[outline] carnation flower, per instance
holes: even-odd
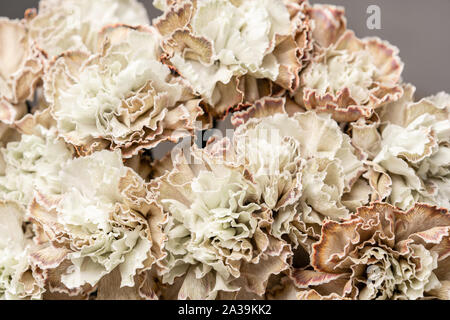
[[[264,202],[270,209],[275,210],[288,206],[296,202],[301,193],[302,189],[301,181],[303,168],[305,163],[301,153],[301,145],[293,136],[287,134],[281,130],[279,124],[288,119],[285,115],[280,115],[272,117],[265,117],[248,121],[245,125],[238,127],[234,134],[232,146],[237,162],[242,164],[250,174]],[[258,109],[268,111],[271,107],[283,105],[283,100],[279,99],[268,99],[257,102]]]
[[[279,141],[288,142],[292,145],[291,149],[280,151],[279,155],[289,154],[290,162],[284,162],[281,157],[273,158],[282,160],[279,164],[282,169],[269,176],[276,182],[269,191],[293,188],[294,191],[279,195],[275,192],[275,198],[295,205],[295,207],[285,206],[276,216],[272,227],[274,232],[280,239],[285,233],[289,235],[296,245],[301,244],[308,246],[320,235],[320,227],[325,219],[332,219],[336,220],[346,217],[349,213],[349,209],[368,203],[369,188],[355,182],[365,170],[363,163],[359,158],[355,149],[351,144],[350,137],[343,133],[336,122],[327,115],[320,115],[314,112],[296,113],[290,116],[284,111],[284,101],[280,99],[264,99],[247,110],[235,115],[234,123],[242,123],[249,119],[247,123],[238,128],[236,136],[240,136],[242,132],[253,135],[252,131],[259,131],[259,135],[263,136],[270,132],[273,141],[262,140],[253,142],[245,154],[254,157],[256,163],[262,159],[264,154],[268,160],[265,166],[270,168],[270,160],[276,150],[281,146]],[[246,168],[251,172],[255,165],[247,160]],[[360,195],[355,188],[367,190],[367,194]],[[251,148],[257,148],[259,152],[251,152]],[[264,188],[269,188],[266,183]]]
[[[143,5],[136,0],[99,0],[95,1],[85,0],[40,0],[39,7],[39,14],[32,10],[28,11],[28,25],[32,39],[36,42],[37,46],[51,58],[59,55],[67,51],[73,51],[94,52],[97,46],[98,34],[104,26],[111,24],[122,23],[132,25],[144,25],[149,24],[147,13]]]
[[[415,87],[405,84],[405,95],[398,101],[388,105],[379,111],[382,126],[378,121],[368,125],[359,124],[353,128],[353,140],[360,150],[368,154],[370,170],[367,176],[376,195],[375,200],[381,200],[386,198],[388,202],[403,209],[411,208],[415,202],[424,202],[450,208],[450,147],[450,95],[443,93],[414,102]]]
[[[65,162],[72,158],[73,152],[62,140],[57,138],[54,131],[45,126],[46,116],[48,116],[48,111],[43,114],[39,113],[34,116],[28,116],[16,124],[22,133],[18,141],[9,142],[5,147],[0,149],[0,157],[1,161],[0,170],[0,198],[3,199],[16,202],[24,207],[28,206],[33,198],[35,191],[45,192],[48,196],[59,194],[60,190],[60,182],[59,173]]]
[[[356,214],[342,222],[330,221],[324,224],[320,241],[314,245],[310,263],[315,270],[296,270],[292,276],[297,287],[302,293],[301,298],[347,298],[363,300],[383,299],[408,299],[413,300],[425,298],[448,299],[450,273],[448,251],[450,236],[450,214],[446,210],[422,204],[417,204],[407,212],[401,211],[388,204],[376,203],[369,207],[361,207]]]
[[[186,154],[177,153],[173,162],[174,167],[152,183],[160,209],[168,215],[169,219],[164,231],[168,238],[164,248],[167,253],[165,261],[166,270],[162,275],[163,284],[168,286],[165,298],[192,299],[212,299],[251,294],[262,296],[265,292],[265,287],[271,274],[277,274],[288,267],[287,260],[291,254],[289,246],[271,235],[270,230],[272,215],[270,208],[264,202],[256,183],[252,181],[251,174],[236,162],[229,162],[207,150],[200,150],[194,147],[190,151],[196,162],[189,164],[186,160]]]
[[[95,150],[106,148],[114,149],[121,148],[125,158],[130,158],[144,148],[148,149],[154,147],[163,141],[170,140],[174,142],[193,131],[195,120],[203,113],[199,100],[194,98],[190,90],[181,79],[172,76],[168,67],[158,61],[160,54],[159,39],[154,29],[141,27],[137,28],[118,26],[105,29],[102,35],[97,54],[92,56],[79,52],[69,52],[62,55],[53,63],[45,78],[45,94],[57,123],[58,132],[68,142],[75,146],[80,154],[88,154]]]
[[[37,270],[30,265],[29,258],[29,254],[32,249],[33,245],[28,236],[23,232],[24,212],[22,208],[11,202],[6,202],[0,201],[0,300],[35,299],[41,299],[44,290],[43,285],[43,279]]]
[[[296,100],[310,110],[315,110],[332,114],[334,119],[340,122],[351,122],[363,117],[367,118],[371,116],[374,110],[390,102],[398,100],[402,94],[400,83],[403,64],[398,56],[398,49],[388,43],[377,38],[358,39],[352,31],[345,31],[345,21],[338,9],[334,7],[321,6],[309,11],[313,21],[318,23],[318,29],[315,33],[315,41],[319,44],[311,63],[302,73],[301,78],[302,88],[296,95]]]
[[[271,274],[279,274],[284,260],[274,259],[257,239],[264,239],[277,245],[277,252],[286,245],[283,235],[288,235],[296,246],[300,244],[308,247],[320,232],[320,226],[326,218],[335,219],[348,216],[349,210],[340,202],[343,194],[351,191],[354,182],[365,169],[354,153],[349,137],[343,134],[335,121],[328,116],[320,116],[312,112],[295,114],[291,118],[285,113],[274,112],[283,110],[284,100],[269,98],[258,102],[254,107],[236,116],[244,124],[239,127],[232,141],[211,139],[206,150],[190,149],[194,160],[190,165],[181,153],[172,158],[174,169],[166,165],[162,175],[153,182],[158,204],[170,218],[165,230],[168,239],[164,249],[169,253],[166,260],[167,271],[163,275],[163,283],[167,283],[175,292],[171,297],[197,299],[229,296],[226,292],[247,291],[261,297]],[[267,254],[278,269],[258,267],[255,272],[255,263]],[[272,108],[273,114],[251,119],[244,123],[248,115],[269,113]],[[254,280],[257,273],[264,282],[256,286]],[[311,141],[311,133],[322,133]]]
[[[115,290],[121,291],[120,287],[140,287],[141,274],[148,270],[163,257],[161,250],[162,234],[159,224],[164,222],[164,217],[150,214],[153,201],[146,184],[134,171],[124,166],[120,152],[102,151],[89,156],[68,161],[60,173],[61,193],[59,197],[51,199],[47,198],[46,194],[40,193],[34,198],[30,211],[31,217],[36,225],[49,240],[53,246],[46,246],[32,255],[35,264],[58,278],[54,280],[49,289],[52,292],[64,292],[70,295],[79,295],[85,290],[92,290],[103,277],[116,271],[120,273],[121,281]]]
[[[32,46],[32,41],[30,37],[29,31],[24,21],[16,20],[10,20],[6,18],[0,18],[0,41],[2,49],[0,53],[0,121],[10,125],[16,120],[21,118],[27,111],[26,100],[32,100],[34,95],[35,89],[39,82],[43,72],[42,54]]]
[[[323,49],[328,48],[337,42],[340,37],[344,34],[347,28],[347,21],[345,15],[345,10],[343,7],[323,4],[316,4],[306,9],[306,15],[314,22],[313,35],[314,44],[321,47]],[[297,1],[295,0],[287,0],[290,1]]]
[[[299,85],[299,71],[303,68],[311,50],[309,21],[304,14],[304,6],[290,7],[291,11],[281,0],[250,0],[244,1],[210,0],[201,1],[185,0],[183,1],[156,1],[157,5],[166,12],[155,21],[155,25],[163,36],[163,48],[167,56],[168,63],[175,68],[212,107],[211,113],[220,117],[230,109],[242,103],[253,102],[263,96],[274,94],[277,89],[274,84],[286,90],[295,91]]]

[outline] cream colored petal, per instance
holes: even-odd
[[[104,26],[111,24],[148,25],[149,21],[146,10],[142,4],[135,0],[106,0],[94,1],[83,0],[79,1],[44,0],[40,2],[38,15],[30,18],[28,23],[31,37],[36,42],[38,47],[45,52],[50,58],[55,57],[67,51],[80,50],[87,52],[94,52],[97,44],[97,38],[98,34]]]
[[[45,79],[45,94],[57,123],[58,132],[68,143],[73,144],[82,156],[104,149],[122,149],[124,158],[131,158],[143,149],[150,149],[167,140],[174,142],[183,137],[192,133],[195,128],[197,119],[204,115],[199,99],[195,99],[191,90],[181,78],[172,76],[169,68],[158,61],[162,50],[159,46],[159,36],[154,28],[140,27],[113,26],[103,30],[99,38],[101,44],[96,55],[90,56],[81,52],[67,52],[53,62]],[[201,120],[209,120],[206,116]]]
[[[398,100],[403,94],[403,90],[399,83],[403,65],[398,55],[398,49],[385,42],[375,38],[358,39],[352,31],[346,31],[333,46],[331,46],[315,57],[312,62],[302,74],[303,89],[297,94],[297,101],[302,100],[307,109],[317,109],[321,112],[332,113],[336,120],[342,122],[351,122],[363,118],[369,118],[374,110],[390,102]]]

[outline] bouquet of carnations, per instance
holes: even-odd
[[[135,0],[41,0],[38,9],[29,9],[22,20],[0,19],[0,299],[259,299],[450,299],[450,95],[443,92],[417,101],[414,86],[402,81],[403,64],[397,48],[377,38],[359,38],[347,28],[344,8],[328,5],[312,5],[305,0],[157,0],[153,3],[163,13],[151,22],[143,5]],[[217,130],[218,120],[231,119],[232,130]],[[173,146],[163,157],[155,157],[156,148]]]

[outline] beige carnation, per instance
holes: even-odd
[[[79,52],[71,52],[61,55],[52,65],[45,78],[45,94],[57,123],[59,134],[68,142],[74,145],[80,154],[88,154],[95,150],[108,149],[121,149],[125,158],[130,158],[142,149],[150,149],[167,140],[175,142],[182,137],[191,134],[195,127],[195,122],[203,113],[199,99],[195,99],[190,90],[181,79],[172,76],[169,68],[159,62],[160,51],[158,35],[153,28],[117,26],[105,29],[102,33],[102,37],[96,54],[92,56]]]
[[[59,55],[67,51],[82,51],[87,53],[94,52],[97,46],[98,35],[102,28],[108,25],[121,23],[131,25],[148,25],[149,21],[145,7],[136,0],[98,0],[94,1],[88,0],[40,0],[38,14],[33,10],[28,10],[28,25],[31,37],[37,45],[50,59]]]
[[[0,18],[0,41],[1,45],[0,56],[0,121],[10,125],[16,120],[20,119],[27,111],[26,100],[33,100],[36,87],[39,83],[43,72],[43,56],[32,44],[28,28],[24,21],[16,20],[10,20],[6,18]]]
[[[309,110],[313,109],[319,112],[331,113],[334,119],[340,122],[350,122],[362,118],[367,118],[371,116],[374,110],[390,102],[398,100],[403,93],[400,84],[402,71],[404,66],[398,55],[398,49],[385,41],[375,38],[358,39],[352,31],[346,29],[346,23],[342,8],[331,6],[315,6],[307,12],[316,25],[313,40],[317,44],[314,58],[311,63],[301,74],[301,88],[295,96],[297,102],[303,105]]]
[[[399,101],[387,105],[378,112],[380,120],[369,123],[358,123],[353,126],[353,141],[356,147],[367,154],[370,170],[366,176],[375,192],[371,200],[384,200],[403,209],[409,209],[417,202],[423,202],[444,207],[450,208],[450,112],[450,96],[443,92],[414,103],[414,96],[415,88],[410,85],[404,85],[405,94]]]
[[[206,150],[200,150],[195,147],[189,151],[196,160],[194,164],[188,164],[186,154],[177,153],[173,163],[174,168],[153,182],[154,189],[160,209],[170,217],[165,229],[167,239],[164,248],[167,253],[165,261],[166,270],[162,275],[163,284],[167,284],[162,296],[166,299],[198,299],[233,298],[250,295],[263,296],[270,275],[279,273],[289,267],[287,260],[292,254],[288,245],[270,234],[270,227],[273,220],[271,207],[263,201],[271,194],[264,196],[258,186],[258,182],[254,182],[251,174],[236,162],[228,162],[224,158]]]
[[[201,1],[186,0],[182,1],[158,1],[156,5],[165,10],[165,14],[155,21],[155,25],[163,36],[163,48],[167,56],[168,63],[173,66],[212,107],[211,112],[218,117],[222,116],[229,110],[243,103],[251,103],[264,96],[273,95],[281,89],[293,92],[299,87],[299,71],[303,69],[311,51],[310,35],[310,25],[303,11],[306,4],[299,6],[287,6],[280,0],[248,0],[244,1],[210,0]]]
[[[326,219],[338,220],[345,217],[357,207],[368,203],[370,191],[368,184],[357,180],[366,170],[356,149],[352,146],[350,137],[343,133],[336,122],[329,115],[312,112],[297,112],[290,116],[286,112],[284,99],[272,99],[268,98],[260,101],[246,111],[235,114],[234,124],[242,124],[237,130],[236,134],[238,141],[240,136],[267,136],[272,139],[253,140],[245,154],[247,158],[251,156],[258,160],[267,159],[266,167],[270,168],[271,159],[283,158],[273,156],[275,151],[286,144],[291,145],[290,149],[281,150],[277,155],[289,154],[290,162],[280,163],[282,169],[270,176],[273,182],[263,181],[262,185],[269,191],[268,182],[277,184],[275,190],[294,188],[295,192],[276,194],[281,204],[292,204],[279,206],[280,210],[275,217],[272,232],[279,237],[288,234],[296,246],[302,244],[308,248],[320,236],[320,227]],[[254,175],[252,166],[251,159],[247,159],[244,166]]]
[[[33,251],[34,245],[29,236],[25,234],[23,226],[25,218],[25,210],[21,207],[12,202],[6,202],[0,201],[0,300],[35,299],[41,299],[44,292],[44,279],[41,272],[30,264],[29,254]]]
[[[51,242],[32,254],[33,261],[40,268],[47,271],[53,278],[49,286],[50,292],[60,292],[75,296],[92,291],[104,277],[108,276],[114,288],[114,272],[118,273],[120,279],[116,288],[117,292],[128,287],[140,289],[145,278],[145,273],[164,256],[161,250],[163,238],[161,226],[165,219],[163,215],[155,215],[150,213],[154,201],[146,183],[132,170],[123,165],[120,152],[101,151],[91,155],[69,161],[60,172],[61,194],[57,197],[49,198],[43,193],[38,193],[34,199],[30,209],[30,215],[37,229]],[[141,290],[136,296],[148,297],[152,295]]]
[[[305,299],[318,298],[348,298],[360,300],[390,299],[414,300],[428,298],[448,299],[450,281],[448,247],[450,239],[450,216],[447,210],[421,204],[417,204],[407,212],[401,211],[388,204],[377,203],[369,207],[361,207],[355,215],[342,222],[328,222],[324,224],[320,241],[314,245],[310,263],[315,270],[296,270],[292,275],[295,285],[301,293],[300,297]]]

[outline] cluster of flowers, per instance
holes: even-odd
[[[401,81],[403,65],[397,48],[377,38],[360,39],[347,27],[343,8],[329,5],[311,5],[305,0],[158,0],[153,4],[164,13],[151,23],[143,6],[135,0],[41,0],[38,10],[28,10],[23,20],[0,19],[0,299],[450,299],[450,95],[442,93],[417,101],[414,87]],[[214,121],[230,114],[236,129],[232,138],[211,137],[203,147],[194,142],[187,148],[178,148],[162,159],[152,161],[150,151],[165,141],[175,142],[212,127]]]

